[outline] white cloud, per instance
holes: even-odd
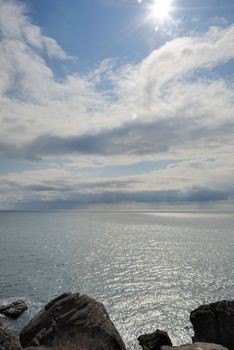
[[[0,69],[1,79],[0,90],[2,94],[6,93],[10,96],[24,100],[35,102],[43,102],[49,94],[50,96],[52,91],[56,85],[52,71],[48,66],[42,54],[45,53],[50,57],[62,60],[70,58],[57,43],[54,39],[44,36],[38,26],[31,24],[25,13],[26,9],[21,3],[14,1],[8,1],[0,0],[0,30],[1,34],[0,55]]]
[[[74,208],[81,205],[99,202],[103,203],[108,202],[116,203],[120,202],[122,197],[126,200],[132,200],[136,202],[142,202],[145,198],[152,203],[162,202],[166,197],[169,202],[180,201],[190,201],[199,200],[199,198],[210,200],[234,200],[234,192],[233,175],[234,163],[232,160],[229,165],[225,160],[204,159],[196,161],[191,160],[168,166],[167,168],[140,175],[119,177],[100,179],[90,178],[88,173],[82,173],[78,174],[62,169],[56,168],[43,170],[27,171],[0,176],[0,191],[1,195],[0,208],[9,207],[22,203],[29,205],[31,202],[39,204],[43,209],[43,205],[58,205],[62,208]]]
[[[131,98],[134,90],[135,101],[140,100],[147,106],[156,103],[162,95],[162,90],[166,85],[173,81],[184,79],[197,71],[203,69],[211,69],[220,64],[226,63],[229,60],[234,58],[234,48],[233,44],[234,32],[234,26],[224,29],[213,27],[205,34],[195,37],[185,37],[177,38],[167,43],[160,48],[154,51],[149,55],[139,64],[135,66],[129,65],[123,67],[121,72],[116,78],[119,88],[119,93]]]
[[[1,40],[12,41],[17,47],[17,43],[22,42],[34,48],[46,51],[49,56],[59,59],[68,59],[69,57],[53,38],[48,37],[42,34],[40,27],[32,24],[26,14],[27,10],[24,4],[13,0],[8,1],[4,0],[0,0],[0,18],[1,36]]]

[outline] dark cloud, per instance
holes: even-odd
[[[113,192],[115,191],[96,193],[76,193],[72,195],[68,195],[66,199],[50,200],[52,201],[44,200],[40,200],[32,199],[31,201],[18,203],[17,208],[23,209],[44,210],[66,210],[70,209],[83,208],[88,205],[93,204],[107,204],[130,203],[147,203],[151,204],[162,203],[177,203],[200,202],[214,202],[227,200],[231,198],[231,194],[225,191],[206,188],[193,188],[186,192],[182,192],[178,190],[149,191],[131,192]]]
[[[5,143],[0,143],[0,155],[10,158],[20,158],[35,159],[47,156],[51,156],[71,154],[94,155],[141,155],[166,152],[174,148],[189,147],[201,147],[208,145],[212,142],[218,143],[222,143],[225,138],[233,135],[234,129],[234,123],[227,123],[217,127],[202,127],[193,120],[181,118],[170,118],[172,119],[161,120],[145,123],[135,122],[127,123],[120,127],[112,129],[108,129],[95,133],[86,134],[79,136],[69,136],[65,137],[56,135],[47,134],[41,136],[22,146],[18,146]]]
[[[24,155],[32,156],[35,155],[54,155],[74,153],[85,154],[109,155],[130,154],[143,154],[163,152],[167,151],[170,147],[170,140],[175,140],[178,136],[178,131],[167,122],[161,121],[163,122],[145,124],[139,123],[129,123],[117,128],[109,130],[105,130],[95,134],[87,134],[80,136],[75,136],[65,137],[50,135],[44,135],[34,140],[22,149]]]
[[[40,183],[40,179],[37,179],[38,183],[33,184],[21,183],[16,180],[11,180],[5,179],[1,181],[0,193],[3,193],[5,190],[8,191],[10,187],[11,189],[20,191],[25,190],[28,192],[32,191],[35,192],[47,192],[56,191],[63,192],[86,191],[91,189],[95,191],[105,188],[109,189],[125,189],[130,185],[136,183],[141,183],[141,180],[127,179],[121,179],[105,180],[107,181],[101,180],[95,182],[87,181],[78,182],[77,180],[73,181],[69,184],[69,181],[59,179],[49,180]]]

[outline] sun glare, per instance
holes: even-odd
[[[172,8],[172,0],[155,0],[154,4],[152,6],[151,13],[152,17],[158,20],[163,21],[168,18],[169,18]]]

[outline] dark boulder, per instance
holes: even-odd
[[[65,349],[65,345],[70,344],[67,349],[79,348],[87,350],[126,350],[125,346],[117,330],[111,321],[107,312],[103,305],[85,295],[65,293],[45,306],[44,310],[34,317],[24,329],[20,332],[20,341],[23,348],[38,346],[42,346],[60,349]]]
[[[227,301],[223,300],[225,301],[220,301],[206,305],[203,305],[192,311],[190,315],[190,320],[193,326],[194,332],[193,342],[204,342],[220,344],[226,347],[230,350],[234,350],[234,301]]]
[[[172,343],[169,336],[168,337],[168,333],[157,329],[155,332],[149,334],[145,334],[138,337],[139,344],[140,344],[143,349],[144,350],[160,350],[161,346],[165,345],[172,346]]]
[[[0,350],[22,350],[22,349],[20,345],[18,337],[3,325],[0,325]]]
[[[25,302],[21,300],[18,300],[6,305],[0,305],[0,313],[10,318],[15,319],[17,318],[28,308]]]

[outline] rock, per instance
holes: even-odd
[[[166,345],[172,346],[172,343],[169,336],[168,337],[168,333],[157,329],[154,333],[149,334],[145,334],[138,337],[139,344],[140,344],[143,349],[144,350],[160,350],[161,346]]]
[[[169,346],[163,346],[162,345],[161,350],[228,350],[228,349],[220,345],[212,343],[196,342],[197,343],[184,345],[171,347]]]
[[[23,348],[36,346],[55,347],[59,349],[65,349],[64,345],[69,343],[71,349],[75,348],[79,348],[87,350],[126,350],[125,346],[117,330],[111,321],[107,312],[103,305],[85,295],[65,293],[45,306],[44,310],[34,317],[24,329],[20,332],[20,342]]]
[[[194,329],[194,333],[193,342],[204,342],[220,344],[226,347],[230,350],[234,350],[234,301],[227,301],[223,300],[225,301],[220,301],[206,305],[203,305],[192,311],[190,315],[190,320],[192,324]]]
[[[24,349],[27,350],[49,350],[52,348],[44,347],[38,346],[40,347],[31,347]]]
[[[6,326],[0,325],[0,350],[22,350],[22,349],[20,345],[18,337],[5,327]]]
[[[17,318],[28,308],[25,302],[21,300],[18,300],[6,305],[1,305],[0,308],[0,313],[8,317],[15,319]]]

